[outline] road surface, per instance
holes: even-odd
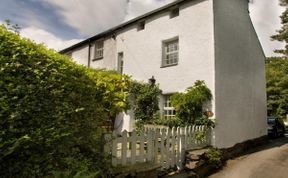
[[[257,149],[254,153],[248,154],[228,161],[226,166],[220,171],[210,176],[209,178],[288,178],[288,136],[286,133],[286,137],[275,139],[269,140],[269,144]]]

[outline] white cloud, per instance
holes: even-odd
[[[250,5],[250,15],[253,23],[258,35],[260,41],[267,57],[273,56],[277,55],[273,52],[273,50],[278,49],[280,49],[284,47],[284,43],[281,43],[277,41],[271,41],[271,36],[275,34],[277,29],[280,29],[281,25],[281,22],[279,17],[284,10],[284,7],[280,7],[279,5],[279,1],[277,0],[254,0]]]
[[[24,28],[20,30],[20,35],[23,37],[28,38],[36,42],[37,43],[43,43],[49,48],[55,49],[56,50],[60,50],[82,41],[82,39],[63,40],[63,39],[57,37],[51,33],[48,32],[42,29],[36,27],[30,26],[31,27]]]
[[[115,25],[119,24],[119,22],[123,21],[125,14],[126,0],[107,0],[103,1],[97,0],[84,0],[86,1],[78,0],[72,0],[68,2],[67,0],[45,0],[44,2],[55,7],[57,11],[63,18],[63,22],[74,28],[78,30],[81,35],[89,36],[94,35]]]
[[[56,8],[57,13],[63,17],[63,22],[72,27],[76,29],[82,35],[87,36],[91,36],[108,29],[122,22],[130,19],[152,10],[171,2],[176,0],[107,0],[103,1],[97,0],[87,0],[83,1],[79,0],[71,0],[68,4],[66,0],[44,0],[45,5],[51,5]]]
[[[129,0],[129,1],[125,18],[125,20],[129,20],[135,17],[150,11],[154,9],[158,8],[164,5],[172,2],[176,0]]]

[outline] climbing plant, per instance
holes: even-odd
[[[158,85],[149,84],[147,83],[135,81],[131,83],[129,94],[130,92],[130,98],[129,98],[131,105],[131,109],[133,109],[134,110],[135,118],[138,124],[138,126],[140,126],[151,121],[155,116],[155,115],[159,109],[159,97],[161,93],[161,90],[160,90]]]
[[[180,119],[184,124],[188,125],[192,124],[196,124],[203,125],[201,124],[210,125],[212,124],[208,119],[203,113],[203,105],[206,103],[211,101],[212,97],[211,91],[210,90],[206,85],[204,81],[199,81],[199,80],[194,83],[194,85],[188,88],[187,88],[186,92],[182,93],[177,93],[171,96],[171,102],[174,107],[176,111],[176,117]]]

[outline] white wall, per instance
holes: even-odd
[[[71,50],[71,57],[74,58],[72,59],[76,61],[76,63],[81,64],[87,66],[88,66],[88,53],[89,47],[90,46],[87,45],[83,46],[73,50],[72,52]]]
[[[97,68],[102,69],[104,68],[110,70],[115,70],[116,68],[116,58],[117,54],[116,49],[116,41],[112,38],[110,37],[108,37],[104,39],[104,49],[103,58],[98,60],[92,61],[91,59],[90,63],[90,67],[93,68]],[[71,56],[78,64],[82,64],[86,66],[88,66],[88,57],[89,49],[88,44],[87,44],[75,49],[71,51]]]
[[[158,82],[164,94],[183,91],[188,87],[193,85],[196,80],[204,80],[213,93],[214,95],[214,47],[213,24],[213,15],[212,0],[197,0],[186,3],[180,7],[180,16],[170,19],[168,11],[150,18],[146,19],[145,29],[141,31],[137,31],[137,24],[124,30],[117,35],[117,52],[124,52],[124,73],[131,75],[134,79],[146,81],[154,75],[157,84]],[[179,60],[178,65],[169,67],[161,68],[162,52],[162,41],[175,37],[179,36]]]
[[[99,60],[91,61],[90,63],[90,67],[93,68],[104,68],[110,70],[115,70],[116,68],[116,58],[117,54],[116,49],[116,42],[113,38],[109,37],[104,39],[104,49],[103,58]]]
[[[215,131],[215,146],[220,147],[230,147],[237,143],[256,138],[266,135],[267,129],[266,122],[266,101],[265,78],[265,70],[264,63],[265,57],[250,19],[248,12],[248,1],[242,0],[214,0],[215,32],[215,55],[216,59],[215,63],[216,75],[215,83],[216,89],[216,113],[217,125]]]

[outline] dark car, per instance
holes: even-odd
[[[271,116],[267,118],[268,128],[268,135],[273,137],[277,137],[282,136],[285,134],[285,127],[284,122],[280,119],[276,117]]]

